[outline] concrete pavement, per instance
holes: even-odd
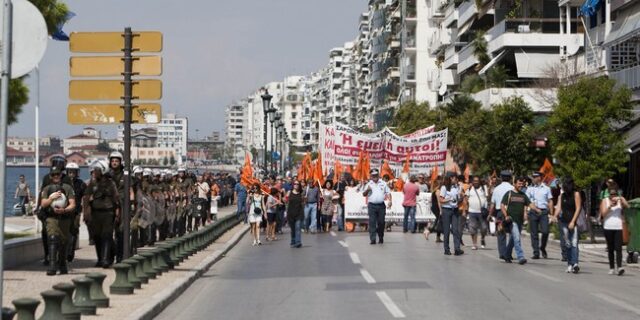
[[[608,266],[605,258],[582,255],[581,262],[582,273],[576,275],[565,273],[566,264],[560,261],[559,247],[551,242],[549,250],[550,260],[529,260],[528,265],[507,264],[498,260],[496,249],[472,251],[467,246],[463,257],[444,256],[441,244],[425,241],[421,234],[405,234],[397,232],[387,233],[384,245],[369,245],[368,234],[361,232],[348,234],[342,233],[303,235],[303,249],[289,249],[289,235],[281,235],[281,240],[258,247],[251,246],[251,237],[245,237],[238,246],[193,285],[161,314],[156,319],[202,319],[206,318],[261,319],[389,319],[396,318],[419,319],[515,319],[602,319],[606,318],[635,319],[640,318],[640,306],[637,299],[640,286],[637,269],[628,268],[625,277],[607,276]],[[532,255],[528,240],[524,239],[524,249],[527,256]],[[495,248],[495,237],[488,239],[489,248]]]

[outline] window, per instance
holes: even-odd
[[[298,135],[297,132],[292,132],[291,137],[293,140],[297,140]]]
[[[292,122],[291,124],[291,128],[294,129],[298,128],[297,127],[297,122]]]
[[[291,118],[294,119],[298,118],[297,117],[297,112],[292,112],[291,114]]]

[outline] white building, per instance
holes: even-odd
[[[100,142],[98,137],[91,135],[80,134],[63,139],[63,151],[65,155],[72,153],[74,148],[89,147],[94,147]]]
[[[34,138],[22,137],[8,137],[7,140],[7,147],[14,149],[21,152],[35,152],[35,140]]]
[[[168,114],[156,125],[158,129],[157,144],[157,148],[172,148],[175,152],[177,163],[180,164],[184,161],[186,161],[187,153],[188,127],[188,119],[183,117],[178,117],[174,114]]]
[[[131,158],[133,162],[137,160],[147,162],[154,160],[159,162],[159,164],[163,164],[165,157],[170,165],[172,158],[177,164],[179,156],[176,151],[176,148],[172,147],[131,147]]]
[[[244,136],[245,130],[245,123],[248,123],[246,115],[247,115],[247,100],[242,100],[239,102],[233,103],[226,108],[225,115],[225,128],[227,138],[226,145],[234,149],[234,154],[237,161],[242,161],[245,149],[245,141]]]

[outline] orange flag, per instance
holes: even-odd
[[[383,160],[380,172],[380,176],[383,177],[387,174],[390,180],[396,179],[393,172],[389,165],[388,161]]]
[[[410,171],[410,153],[407,153],[406,159],[404,163],[402,172],[405,173],[409,173]]]
[[[555,178],[555,176],[553,170],[553,166],[547,157],[545,160],[542,166],[539,171],[543,174],[543,182],[546,184],[550,184]]]
[[[320,154],[318,154],[318,158],[317,158],[314,170],[314,174],[313,177],[314,181],[319,181],[320,184],[324,184],[324,180],[322,164],[322,159]]]
[[[362,180],[369,180],[370,164],[371,166],[370,160],[370,156],[368,152],[365,152],[363,157],[362,172]]]
[[[364,153],[361,151],[360,151],[356,165],[354,170],[352,171],[352,175],[354,179],[359,181],[363,180],[362,173],[362,169]]]
[[[241,184],[242,184],[246,187],[248,187],[252,185],[254,181],[253,174],[253,170],[251,166],[251,161],[248,153],[246,153],[245,156],[245,161],[242,169],[241,178]]]
[[[336,160],[334,165],[333,180],[334,184],[338,182],[343,173],[343,167],[339,161],[337,160]]]
[[[430,178],[432,185],[438,178],[438,166],[436,166],[432,168],[431,175],[431,180]]]
[[[464,172],[464,177],[465,181],[463,182],[468,183],[469,183],[470,171],[468,164],[466,164]]]
[[[345,172],[350,174],[354,171],[353,170],[351,165],[347,165],[345,168]]]

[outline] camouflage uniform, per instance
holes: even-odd
[[[116,212],[120,207],[120,198],[115,184],[108,176],[103,176],[98,180],[91,181],[87,188],[85,196],[85,200],[90,208],[89,218],[98,256],[98,266],[107,267],[111,265],[113,257],[111,253],[113,240],[114,225],[116,218]]]
[[[55,275],[59,267],[61,274],[65,274],[68,272],[67,267],[67,243],[71,237],[71,229],[74,219],[74,213],[72,212],[61,214],[55,214],[52,204],[45,208],[40,209],[46,217],[45,221],[48,238],[49,266],[48,275]],[[41,199],[47,199],[52,194],[59,191],[66,196],[66,201],[64,207],[68,207],[69,199],[75,199],[75,194],[71,186],[63,183],[57,184],[51,183],[44,187],[41,193]]]

